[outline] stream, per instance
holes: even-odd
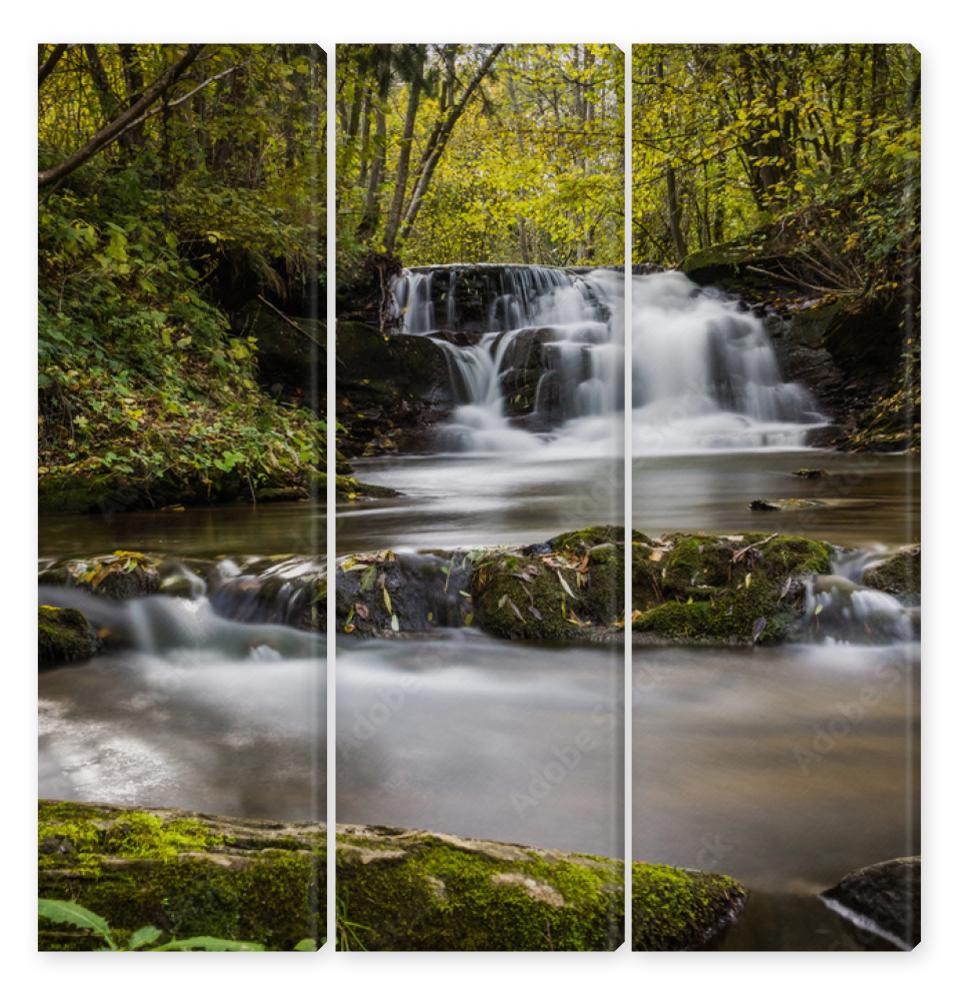
[[[633,657],[633,858],[730,873],[751,889],[746,914],[720,943],[725,948],[868,948],[881,944],[856,935],[814,896],[856,867],[919,851],[919,642],[858,646],[830,639],[819,644],[747,649],[639,649]],[[404,336],[432,336],[444,343],[460,401],[429,453],[357,460],[357,478],[399,490],[400,496],[338,506],[337,552],[538,542],[570,528],[623,521],[621,305],[615,271],[573,275],[556,269],[494,269],[483,273],[487,310],[459,318],[466,275],[454,267],[408,271],[396,291]],[[506,643],[462,627],[429,639],[401,641],[338,639],[337,805],[339,822],[394,825],[616,856],[623,852],[623,649]],[[322,815],[324,800],[324,644],[281,624],[265,638],[257,622],[227,621],[201,595],[133,601],[123,615],[175,622],[162,639],[40,674],[40,795],[187,808],[231,815],[302,819]],[[807,432],[825,422],[805,388],[783,383],[761,323],[734,302],[666,274],[634,278],[633,526],[646,533],[778,531],[808,535],[871,553],[919,538],[918,460],[900,455],[851,455],[806,447]],[[218,558],[318,551],[325,511],[295,504],[40,519],[40,556],[54,558],[126,549]],[[530,424],[507,410],[502,361],[533,338],[542,345],[544,364]],[[786,497],[819,500],[822,505],[792,512],[751,512],[751,499]],[[822,479],[793,476],[802,467],[826,469]],[[471,331],[462,342],[441,334]]]

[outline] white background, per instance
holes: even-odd
[[[961,476],[962,310],[959,304],[964,276],[964,230],[961,225],[962,40],[947,2],[707,2],[609,4],[499,0],[395,3],[371,0],[336,5],[278,0],[249,6],[212,0],[166,0],[159,4],[47,0],[32,6],[14,1],[4,11],[2,186],[5,203],[0,318],[0,431],[0,587],[0,704],[3,710],[0,887],[2,974],[8,997],[190,997],[269,998],[303,992],[313,997],[471,998],[491,995],[626,998],[730,995],[791,998],[822,994],[912,998],[920,992],[945,996],[962,977],[956,953],[961,950],[962,783],[958,768],[964,698],[962,694],[964,607]],[[332,55],[335,42],[418,41],[616,42],[626,50],[634,42],[792,42],[911,42],[922,51],[924,120],[924,566],[923,767],[924,943],[911,954],[833,954],[749,953],[654,954],[528,955],[267,954],[263,955],[53,955],[36,953],[35,897],[36,719],[35,573],[36,569],[36,137],[36,44],[41,41],[318,42]]]

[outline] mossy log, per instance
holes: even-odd
[[[38,887],[40,898],[73,900],[107,920],[116,939],[123,945],[138,928],[151,924],[173,938],[204,936],[259,943],[272,950],[288,950],[306,939],[321,940],[325,921],[325,831],[319,824],[223,818],[171,809],[128,809],[106,805],[41,800],[39,808],[39,856]],[[39,922],[39,945],[42,950],[87,950],[100,948],[101,941],[88,933]]]

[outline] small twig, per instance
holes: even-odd
[[[735,563],[741,561],[747,552],[758,546],[763,546],[778,536],[779,532],[775,532],[758,543],[752,543],[734,553],[732,557],[731,562]]]
[[[296,323],[282,311],[259,293],[256,298],[279,316],[283,321],[321,349],[324,350],[325,346],[312,335],[301,327]]]

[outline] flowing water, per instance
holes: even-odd
[[[182,598],[156,595],[124,602],[103,600],[80,591],[41,586],[39,601],[80,608],[96,628],[109,632],[104,651],[86,663],[43,671],[39,676],[39,794],[44,797],[145,806],[170,806],[226,815],[297,820],[323,818],[325,797],[324,638],[280,623],[298,596],[275,586],[275,602],[256,605],[243,583],[257,579],[236,569],[217,586],[208,587],[198,576],[195,596]],[[270,569],[259,581],[265,585],[278,584]]]
[[[622,651],[544,646],[497,641],[468,628],[431,641],[340,640],[338,654],[337,787],[339,821],[434,829],[457,834],[621,857],[623,844]]]
[[[804,387],[784,383],[761,323],[737,303],[671,273],[633,278],[633,526],[653,536],[672,530],[784,531],[822,537],[855,551],[836,566],[840,600],[833,640],[776,649],[648,649],[635,653],[633,670],[633,857],[732,873],[752,890],[746,914],[722,943],[730,948],[869,947],[813,896],[855,867],[918,850],[919,644],[908,640],[907,612],[876,596],[846,597],[862,561],[919,536],[918,464],[907,456],[853,456],[806,448],[807,434],[825,420]],[[324,535],[324,512],[304,503],[88,517],[42,518],[40,555],[59,558],[124,548],[218,558],[231,567],[187,598],[160,597],[86,610],[132,643],[85,664],[41,673],[41,794],[296,819],[317,815],[324,800],[323,646],[296,628],[302,561]],[[395,287],[402,336],[431,336],[447,356],[458,404],[428,453],[357,461],[359,478],[398,489],[398,497],[343,506],[338,512],[338,552],[533,542],[587,523],[620,523],[623,506],[622,279],[616,271],[456,266],[408,271]],[[615,855],[622,851],[622,651],[503,643],[471,629],[453,629],[430,641],[339,640],[338,819],[405,826]],[[814,499],[820,506],[785,512],[751,512],[748,502],[760,497]],[[877,645],[850,642],[853,614],[875,624]],[[521,413],[511,401],[519,376],[530,380],[532,410]],[[793,476],[801,466],[826,469],[822,479]],[[243,554],[277,554],[267,566]]]

